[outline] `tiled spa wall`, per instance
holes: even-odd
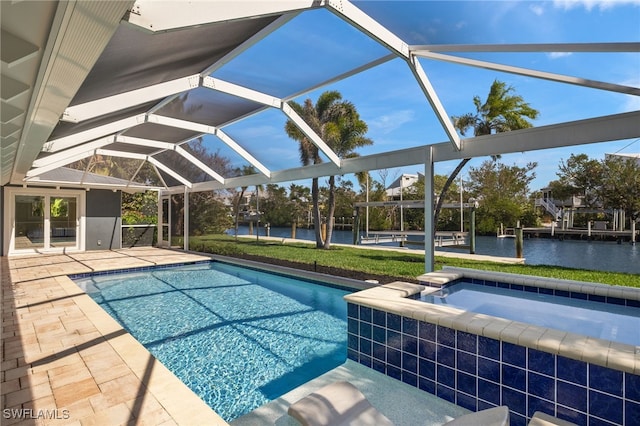
[[[444,327],[353,303],[348,303],[348,358],[470,410],[475,411],[506,404],[511,412],[511,424],[515,426],[525,425],[535,411],[542,411],[580,425],[640,425],[640,376],[497,340]]]

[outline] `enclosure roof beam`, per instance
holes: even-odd
[[[33,167],[38,168],[55,162],[56,163],[62,160],[67,160],[77,154],[95,150],[114,143],[116,139],[116,135],[109,135],[109,136],[102,138],[55,153],[38,159],[33,162]],[[70,162],[65,163],[69,164]]]
[[[168,126],[191,130],[203,134],[208,134],[216,136],[223,142],[247,161],[261,173],[268,178],[271,174],[271,171],[267,168],[247,151],[224,132],[214,126],[203,125],[203,124],[172,118],[155,114],[148,114],[148,121],[151,122]]]
[[[413,74],[435,113],[450,141],[456,149],[461,150],[461,145],[460,138],[456,131],[437,94],[433,88],[426,74],[416,59],[411,55],[408,44],[392,32],[362,11],[350,2],[335,0],[329,0],[327,3],[327,8],[341,18],[362,31],[370,37],[377,41],[405,60],[409,65]]]
[[[552,125],[531,128],[465,139],[464,151],[456,151],[448,141],[432,145],[434,162],[458,160],[470,157],[484,157],[494,155],[579,145],[617,140],[631,139],[640,137],[640,111],[630,112]],[[333,163],[325,163],[273,172],[269,180],[257,175],[227,178],[224,185],[207,182],[194,184],[193,191],[220,189],[273,183],[374,170],[422,164],[425,150],[429,145],[353,158],[343,159],[340,169]],[[169,192],[177,191],[181,192],[181,188],[170,188]]]
[[[520,75],[586,87],[632,95],[640,96],[640,88],[575,77],[518,67],[471,59],[419,50],[412,52],[415,56],[453,63]]]

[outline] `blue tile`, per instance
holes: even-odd
[[[457,369],[475,375],[477,371],[477,356],[474,354],[463,352],[458,351],[457,356],[456,363]]]
[[[589,419],[589,425],[592,426],[619,426],[615,423],[609,422],[605,420],[592,416],[590,416]]]
[[[581,385],[587,385],[587,364],[584,362],[575,360],[561,356],[557,356],[557,377],[564,380]]]
[[[510,288],[510,284],[506,283],[498,282],[497,285],[498,288],[508,289]]]
[[[588,294],[580,292],[570,292],[570,297],[573,299],[579,299],[583,300],[588,299]]]
[[[482,336],[478,336],[478,353],[479,355],[499,361],[501,360],[500,353],[500,342],[497,340],[489,338]]]
[[[624,299],[613,297],[607,297],[606,303],[624,306],[626,305],[626,300]]]
[[[360,364],[369,368],[372,368],[372,358],[369,356],[367,356],[361,355],[359,361]]]
[[[402,337],[402,348],[403,352],[406,352],[415,356],[419,355],[418,354],[418,342],[416,337],[411,336],[403,334]]]
[[[348,303],[347,308],[348,308],[347,311],[348,317],[353,318],[359,318],[359,305],[356,305],[352,303]]]
[[[348,348],[357,351],[359,350],[359,340],[358,336],[350,333],[348,335],[347,344]]]
[[[388,346],[397,350],[401,350],[402,346],[402,341],[401,334],[398,332],[390,330],[387,330],[387,338],[386,343]]]
[[[587,417],[585,413],[580,412],[561,406],[557,406],[556,417],[574,423],[578,425],[587,425]]]
[[[523,392],[526,392],[526,387],[527,381],[526,370],[508,365],[503,363],[502,368],[502,383],[506,386],[516,389]]]
[[[383,345],[374,342],[373,345],[373,356],[374,358],[384,362],[386,361],[386,347]]]
[[[376,342],[381,343],[381,344],[386,342],[386,331],[384,328],[377,326],[373,326],[373,340]]]
[[[554,290],[549,288],[540,287],[538,291],[540,294],[544,294],[551,295],[554,293]]]
[[[409,372],[416,374],[418,373],[418,358],[414,355],[413,355],[403,352],[402,355],[402,369]]]
[[[391,313],[387,313],[387,328],[399,332],[401,332],[402,328],[402,317],[399,315]]]
[[[479,411],[492,408],[494,408],[498,405],[493,404],[480,400],[478,400],[477,406],[477,410]]]
[[[640,300],[626,300],[626,304],[627,306],[636,307],[640,307]]]
[[[589,364],[589,383],[591,388],[619,396],[622,396],[623,384],[623,372],[604,367],[593,364]]]
[[[360,336],[368,339],[372,339],[372,327],[371,323],[361,322],[360,323]]]
[[[382,327],[386,327],[386,312],[375,309],[373,309],[373,323]]]
[[[625,401],[625,425],[640,425],[640,404],[629,401]]]
[[[591,301],[599,302],[601,303],[605,303],[606,301],[606,297],[601,295],[590,294],[588,298]]]
[[[387,348],[387,355],[386,353],[387,358],[386,360],[388,364],[396,367],[401,368],[402,364],[402,353],[398,350],[391,348]]]
[[[527,398],[525,393],[514,390],[507,387],[502,387],[502,404],[508,406],[511,411],[517,413],[521,415],[526,416],[526,402]]]
[[[557,403],[582,412],[586,412],[587,408],[587,389],[584,387],[561,381],[557,381]]]
[[[357,362],[359,362],[359,354],[357,351],[350,349],[348,349],[347,352],[347,358]]]
[[[475,375],[468,374],[458,371],[457,374],[457,384],[456,389],[461,392],[463,392],[469,395],[476,396],[477,388],[477,379]]]
[[[527,420],[525,416],[521,415],[511,412],[510,415],[510,426],[526,426],[527,424]]]
[[[561,290],[554,290],[554,295],[561,297],[570,297],[570,293],[569,291]]]
[[[455,349],[455,330],[450,328],[441,326],[437,326],[437,343],[441,345],[445,345]]]
[[[551,377],[539,374],[529,371],[528,374],[528,393],[536,397],[544,398],[548,400],[554,400],[555,396],[555,380]]]
[[[500,387],[498,384],[481,379],[478,379],[478,392],[477,396],[478,398],[491,403],[496,406],[501,405],[501,396]]]
[[[528,349],[528,369],[533,371],[551,376],[555,376],[555,355],[545,352],[534,349]]]
[[[511,284],[510,289],[516,291],[524,291],[524,287],[523,285],[515,284]]]
[[[417,387],[417,383],[418,377],[414,374],[403,370],[402,373],[402,382],[414,387]]]
[[[435,380],[435,362],[423,359],[418,359],[418,365],[419,371],[418,369],[419,376],[432,380]]]
[[[386,373],[388,376],[400,381],[402,380],[402,370],[399,368],[391,365],[387,365],[387,371]]]
[[[640,403],[640,375],[636,375],[628,373],[625,373],[625,397],[636,402]]]
[[[436,341],[436,325],[431,323],[425,322],[419,322],[418,332],[419,338],[434,342]]]
[[[419,377],[418,380],[418,388],[424,391],[433,394],[437,393],[436,392],[436,388],[435,381]]]
[[[502,361],[517,367],[526,368],[526,349],[525,347],[506,342],[502,342]]]
[[[402,320],[402,332],[406,334],[408,334],[412,336],[417,336],[418,330],[418,321],[414,319],[410,318],[403,317]]]
[[[436,358],[437,363],[448,366],[454,368],[456,364],[455,363],[455,350],[446,346],[437,345],[437,360]]]
[[[372,355],[372,341],[368,339],[360,338],[359,341],[360,348],[360,352],[365,355],[370,356]]]
[[[371,323],[372,321],[372,308],[364,306],[360,306],[359,313],[359,318],[361,321],[365,321]]]
[[[348,327],[347,328],[348,332],[354,334],[358,334],[359,332],[359,321],[355,319],[351,318],[347,318],[347,323]]]
[[[484,286],[485,285],[491,287],[497,287],[497,282],[495,281],[485,280]]]
[[[479,357],[478,360],[478,373],[479,377],[498,383],[500,382],[501,374],[501,369],[499,363],[491,360]]]
[[[477,342],[478,336],[474,334],[469,333],[465,332],[459,331],[457,333],[457,349],[471,353],[476,354],[477,352]]]
[[[591,390],[589,392],[589,413],[600,418],[609,420],[613,422],[621,424],[623,420],[623,399]]]
[[[383,374],[386,374],[386,363],[382,361],[378,360],[374,358],[372,361],[372,367],[374,370],[379,372]]]
[[[455,393],[454,389],[438,384],[437,383],[436,390],[436,396],[452,403],[455,403]]]
[[[444,385],[455,389],[455,370],[441,365],[437,365],[436,370],[437,376],[436,380],[438,384]]]
[[[433,342],[420,339],[418,343],[418,355],[423,358],[429,359],[435,361],[436,357],[436,349],[437,345]]]
[[[528,417],[532,417],[535,412],[539,411],[550,415],[555,417],[555,404],[552,402],[547,400],[541,399],[531,395],[528,395]]]
[[[472,411],[477,411],[477,399],[474,397],[461,392],[456,392],[456,405],[457,405]]]
[[[534,293],[538,293],[538,287],[530,286],[524,286],[524,291]]]

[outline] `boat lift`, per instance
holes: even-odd
[[[424,231],[387,230],[383,231],[369,231],[367,219],[367,228],[365,231],[365,235],[358,238],[358,226],[354,226],[354,244],[369,244],[392,243],[397,242],[402,245],[407,244],[418,244],[423,245],[425,241],[411,241],[407,238],[412,235],[420,235],[424,236]],[[471,214],[471,218],[472,222],[470,226],[472,232],[454,231],[441,231],[435,233],[434,245],[437,247],[450,247],[464,249],[469,249],[471,254],[475,253],[475,219],[475,214]],[[424,209],[425,205],[424,200],[394,200],[392,201],[364,202],[354,203],[356,224],[359,222],[359,207],[388,207],[413,208],[420,208]],[[443,204],[442,208],[465,208],[474,209],[478,206],[476,202],[471,202],[467,203],[449,203]],[[469,244],[466,243],[469,236]]]

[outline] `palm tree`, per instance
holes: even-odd
[[[373,143],[370,139],[366,138],[367,126],[365,122],[361,120],[354,105],[348,101],[343,101],[340,93],[336,91],[328,91],[321,94],[314,105],[311,99],[306,99],[303,106],[291,100],[290,105],[305,121],[314,131],[340,158],[344,158],[355,155],[355,148]],[[317,248],[329,248],[335,207],[335,176],[329,176],[328,223],[328,232],[325,240],[320,229],[319,183],[318,178],[313,178],[311,191],[313,208],[313,217]],[[299,142],[300,159],[303,166],[322,163],[322,159],[318,149],[296,125],[289,119],[285,125],[285,132],[293,139]]]
[[[533,119],[537,118],[539,112],[531,107],[521,96],[513,94],[514,88],[498,80],[493,81],[486,100],[483,104],[479,96],[473,97],[473,102],[476,108],[476,112],[463,115],[451,117],[455,128],[464,136],[467,131],[472,128],[475,136],[485,135],[533,127],[531,123],[526,118]],[[448,178],[438,198],[434,214],[434,220],[433,224],[435,233],[441,208],[448,190],[460,172],[471,158],[464,158],[458,165]],[[495,160],[500,156],[496,155],[491,157]]]

